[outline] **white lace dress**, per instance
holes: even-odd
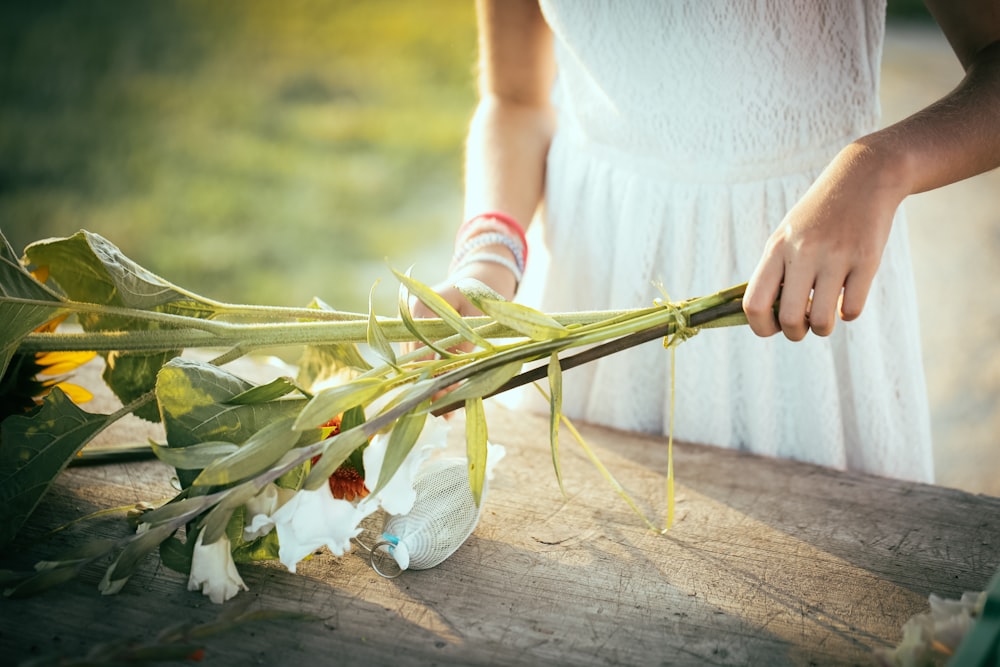
[[[661,294],[652,283],[662,283],[673,301],[708,294],[748,280],[773,229],[840,148],[878,126],[878,92],[885,2],[858,0],[684,0],[542,0],[543,11],[555,35],[559,72],[554,94],[559,126],[549,153],[544,213],[531,230],[536,241],[518,299],[549,312],[645,307]],[[793,344],[780,335],[760,340],[746,327],[704,331],[676,350],[676,438],[906,479],[931,481],[932,465],[929,417],[905,221],[898,215],[862,317],[852,323],[839,322],[833,335]],[[665,434],[668,424],[669,354],[656,342],[565,372],[563,409],[571,417],[631,430]]]

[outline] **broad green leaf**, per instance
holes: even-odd
[[[238,445],[230,442],[216,441],[218,442],[205,442],[185,447],[173,447],[163,446],[154,442],[149,442],[155,456],[168,465],[175,468],[187,470],[201,470],[218,459],[232,454],[239,449]]]
[[[353,428],[344,431],[330,439],[329,444],[322,454],[320,459],[314,464],[303,485],[307,490],[314,490],[321,487],[337,469],[368,441],[363,428]]]
[[[371,369],[371,365],[365,360],[354,343],[313,346],[306,346],[298,362],[299,371],[296,380],[299,385],[309,388],[319,383],[337,377],[354,374],[358,371],[366,371]]]
[[[15,415],[7,418],[0,426],[0,539],[0,547],[10,542],[58,475],[75,455],[109,422],[109,415],[89,413],[79,408],[56,386],[45,399],[41,409],[30,415]]]
[[[60,302],[53,302],[52,306],[19,303],[0,295],[0,378],[6,371],[12,358],[23,339],[44,324],[64,314],[68,311],[60,306]]]
[[[366,404],[384,391],[385,381],[375,378],[358,378],[342,385],[338,385],[325,390],[315,395],[301,411],[293,427],[298,430],[316,428],[353,407]]]
[[[372,493],[377,494],[385,487],[395,474],[415,444],[423,428],[427,416],[426,412],[408,413],[398,419],[390,434],[385,455],[377,484]]]
[[[20,262],[5,237],[0,233],[0,342],[0,378],[4,374],[12,356],[23,338],[40,326],[67,312],[62,306],[62,299],[34,278]],[[44,302],[42,303],[25,303],[25,301]]]
[[[550,424],[549,422],[551,456],[556,477],[561,491],[565,496],[565,490],[563,484],[559,454],[559,424],[562,417],[562,369],[557,354],[553,351],[548,364],[548,371],[550,410]]]
[[[408,331],[418,340],[443,358],[449,358],[453,356],[450,352],[439,347],[420,332],[410,311],[409,300],[409,293],[404,283],[400,283],[398,295],[398,309],[400,317]],[[409,269],[405,275],[409,277],[411,272]]]
[[[202,318],[211,316],[216,312],[211,301],[184,291],[133,261],[111,242],[97,234],[83,230],[70,237],[35,242],[25,249],[25,255],[35,265],[48,267],[49,274],[71,300],[119,306],[144,310],[154,310]]]
[[[291,377],[278,377],[267,384],[256,386],[226,401],[230,405],[248,405],[258,403],[262,403],[279,399],[293,391],[300,390]]]
[[[428,286],[408,276],[393,270],[394,274],[406,287],[410,292],[456,332],[467,340],[484,349],[492,349],[492,344],[474,331],[464,320],[460,314],[442,297]]]
[[[205,468],[191,484],[199,486],[225,485],[254,476],[265,471],[283,457],[299,440],[301,434],[291,429],[293,418],[288,417],[268,424],[249,437],[236,452],[214,462]]]
[[[189,575],[193,556],[194,541],[190,540],[183,542],[175,536],[172,536],[163,541],[159,547],[159,554],[161,562],[167,567],[174,571],[185,575]]]
[[[253,540],[247,541],[244,536],[244,528],[247,522],[246,506],[239,506],[233,513],[225,531],[229,539],[234,562],[239,563],[246,563],[267,560],[276,560],[279,556],[279,544],[276,531],[272,531]]]
[[[519,373],[523,365],[523,361],[517,360],[489,370],[478,373],[472,376],[458,387],[437,399],[432,407],[444,404],[450,404],[478,397],[485,397],[490,395]]]
[[[480,505],[486,472],[488,433],[483,401],[480,397],[465,401],[466,423],[466,445],[470,488],[477,507]]]
[[[37,265],[47,267],[50,276],[70,299],[81,302],[161,312],[198,318],[209,318],[218,313],[212,302],[184,291],[142,267],[127,257],[109,241],[92,232],[82,231],[70,237],[36,242],[25,248],[26,257]],[[113,392],[126,404],[154,388],[157,370],[168,360],[180,354],[180,349],[163,352],[122,355],[111,354],[105,355],[107,363],[104,379]],[[161,325],[132,317],[94,313],[79,313],[78,320],[85,331],[114,330],[142,330],[155,328]],[[136,412],[139,417],[157,422],[160,416],[151,405]]]
[[[126,405],[148,393],[154,389],[157,375],[164,364],[179,354],[181,350],[163,352],[135,354],[129,353],[110,352],[105,355],[106,364],[102,377],[118,398]],[[150,402],[134,411],[135,415],[155,424],[160,421],[160,414],[156,402]]]
[[[377,320],[374,309],[374,296],[375,284],[370,291],[369,306],[369,316],[367,334],[367,341],[369,346],[387,363],[395,367],[397,364],[396,356],[394,351]]]
[[[471,290],[463,293],[478,309],[499,323],[527,336],[533,340],[539,341],[565,337],[569,332],[565,326],[546,314],[522,304],[508,301],[482,298],[477,290]]]
[[[242,405],[228,405],[227,401],[252,389],[253,385],[221,368],[208,364],[179,358],[175,358],[166,364],[157,376],[156,394],[162,412],[168,447],[186,447],[205,442],[225,442],[242,443],[266,426],[280,420],[295,416],[306,404],[305,399],[287,399]],[[178,477],[185,486],[189,485],[196,475],[190,471],[178,470]],[[304,439],[319,437],[318,428],[298,435]]]

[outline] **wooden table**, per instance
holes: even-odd
[[[565,432],[562,443],[566,498],[560,496],[549,458],[546,417],[510,413],[494,405],[488,413],[492,440],[507,446],[476,533],[449,560],[433,570],[407,572],[392,581],[377,576],[357,552],[338,559],[324,553],[302,563],[296,576],[273,564],[240,566],[249,590],[221,607],[186,589],[186,580],[151,557],[118,596],[102,597],[96,589],[102,572],[96,569],[53,591],[28,599],[1,601],[0,653],[8,664],[51,653],[80,657],[98,643],[118,638],[151,643],[162,628],[180,622],[209,623],[236,609],[272,609],[311,613],[317,620],[246,623],[205,640],[205,665],[289,664],[806,665],[871,664],[874,648],[895,645],[909,616],[926,611],[930,592],[948,597],[983,588],[1000,564],[1000,499],[687,444],[675,446],[678,520],[668,535],[654,534],[614,493]],[[89,537],[123,535],[127,530],[121,515],[80,523],[43,542],[32,541],[46,531],[90,511],[172,496],[169,469],[156,461],[69,469],[42,503],[19,540],[13,561],[24,566]],[[664,439],[581,425],[586,438],[645,511],[662,522],[665,505],[666,444]],[[457,422],[451,435],[460,441],[463,429]]]

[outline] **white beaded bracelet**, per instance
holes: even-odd
[[[502,245],[510,250],[515,258],[518,273],[524,274],[524,248],[520,241],[508,235],[496,232],[479,233],[469,238],[456,249],[452,262],[452,266],[460,265],[471,252],[488,245]]]
[[[452,267],[450,273],[454,273],[472,264],[479,262],[485,262],[497,264],[506,268],[513,274],[516,284],[519,285],[523,276],[523,272],[515,262],[504,256],[493,253],[477,253],[466,257]]]

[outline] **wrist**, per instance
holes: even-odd
[[[526,264],[528,249],[524,229],[513,217],[498,212],[490,212],[473,216],[461,225],[456,235],[455,250],[449,271],[449,275],[468,274],[467,268],[477,265],[480,270],[487,268],[479,265],[489,265],[488,273],[492,274],[498,270],[506,270],[514,282],[510,294],[514,293],[521,280]]]

